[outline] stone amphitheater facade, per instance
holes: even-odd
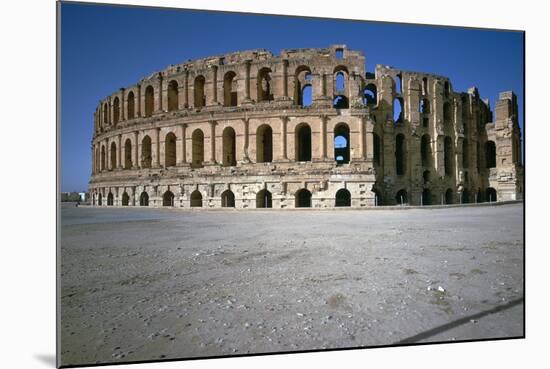
[[[94,114],[94,133],[92,143],[92,172],[89,191],[93,206],[111,206],[277,208],[349,206],[355,208],[400,204],[421,205],[512,200],[523,199],[523,174],[517,100],[513,92],[502,92],[496,102],[494,119],[487,100],[481,100],[475,86],[464,92],[455,92],[447,77],[377,65],[374,74],[365,71],[365,56],[342,45],[334,45],[328,48],[283,50],[278,57],[263,49],[238,52],[173,65],[111,95],[100,101]]]

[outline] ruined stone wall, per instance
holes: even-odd
[[[92,204],[100,206],[126,206],[225,207],[249,208],[264,207],[284,208],[305,207],[328,208],[336,206],[364,207],[405,203],[419,205],[513,199],[522,198],[522,176],[520,140],[515,94],[502,93],[497,104],[495,122],[487,102],[481,101],[475,87],[464,93],[453,92],[450,80],[444,77],[377,66],[374,74],[365,72],[365,58],[361,52],[349,50],[345,45],[334,45],[325,49],[301,49],[283,50],[278,57],[265,50],[253,50],[206,58],[171,66],[111,95],[99,102],[94,115],[94,136],[92,142],[92,174],[90,185]],[[494,157],[487,154],[488,141],[495,143]]]

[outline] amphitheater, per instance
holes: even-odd
[[[363,208],[385,205],[424,205],[515,200],[523,199],[523,172],[517,100],[513,91],[501,92],[495,104],[494,118],[488,100],[481,99],[475,86],[464,92],[454,91],[450,80],[443,76],[377,65],[374,73],[366,72],[364,54],[341,45],[334,45],[328,48],[283,50],[278,57],[264,49],[236,52],[172,65],[112,94],[99,102],[94,114],[94,133],[92,141],[92,172],[89,189],[92,206],[281,208],[311,207],[316,208],[350,207]]]

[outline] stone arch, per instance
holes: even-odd
[[[273,132],[271,126],[264,124],[259,126],[256,133],[256,161],[259,163],[267,163],[272,162],[273,156]]]
[[[257,83],[257,98],[258,102],[267,101],[273,101],[272,85],[271,87],[272,81],[271,75],[272,71],[269,67],[265,67],[258,70]]]
[[[144,168],[151,168],[152,164],[152,143],[151,138],[147,135],[142,139],[141,148],[141,167]]]
[[[154,88],[150,85],[146,87],[145,92],[145,117],[151,117],[153,113],[154,109]]]
[[[295,133],[296,162],[297,161],[301,162],[306,161],[312,161],[312,134],[310,126],[306,123],[301,123],[296,126]]]
[[[124,150],[124,169],[131,169],[132,167],[132,143],[130,138],[125,139]]]
[[[427,167],[431,165],[431,138],[429,134],[424,134],[421,139],[421,163],[423,167]]]
[[[143,191],[140,195],[140,206],[149,206],[149,196],[147,192],[145,191]]]
[[[113,124],[115,125],[119,122],[120,118],[120,100],[118,96],[114,98],[113,105]]]
[[[348,85],[349,81],[349,75],[348,71],[346,67],[341,65],[335,67],[333,73],[333,107],[337,109],[348,109],[349,107]]]
[[[311,86],[311,71],[310,67],[305,65],[301,65],[296,68],[294,77],[295,83],[294,100],[297,105],[303,106],[307,103],[309,97],[309,102],[311,102],[311,96],[307,97],[304,96],[304,89],[309,86],[309,91],[312,91]]]
[[[406,140],[404,135],[400,133],[396,137],[396,147],[395,151],[396,163],[396,175],[404,175],[406,172]]]
[[[171,167],[176,166],[176,151],[177,153],[176,144],[176,137],[174,133],[173,132],[169,132],[165,137],[165,167]]]
[[[175,197],[173,193],[169,190],[167,190],[163,195],[163,207],[173,207],[174,205],[174,199]]]
[[[107,197],[107,206],[113,206],[114,204],[114,196],[112,192],[109,192],[108,196]]]
[[[400,189],[396,194],[395,200],[398,205],[404,205],[408,204],[408,202],[407,191],[404,189]]]
[[[201,129],[198,128],[193,131],[192,136],[192,159],[191,168],[199,168],[203,167],[204,157],[204,135]]]
[[[312,207],[312,195],[310,191],[304,188],[299,190],[298,190],[295,195],[295,206],[296,208],[307,207]]]
[[[364,88],[363,93],[364,100],[363,101],[365,105],[373,105],[373,106],[377,104],[377,87],[374,83],[370,83]]]
[[[236,135],[235,130],[231,127],[227,127],[223,130],[222,139],[222,149],[223,153],[222,164],[224,166],[236,166]]]
[[[224,207],[229,207],[234,208],[235,206],[235,197],[234,193],[230,190],[229,189],[225,191],[224,191],[221,196],[221,206]]]
[[[445,175],[450,176],[452,176],[454,168],[453,167],[453,143],[451,137],[447,136],[445,136],[444,141],[444,157]]]
[[[192,194],[191,192],[190,201],[190,206],[193,207],[202,207],[203,205],[203,198],[201,193],[197,190],[195,190]]]
[[[257,193],[256,198],[256,208],[272,208],[272,196],[271,192],[266,189],[263,189]]]
[[[115,142],[112,142],[110,146],[110,169],[112,170],[116,169],[117,157],[117,146]]]
[[[454,202],[454,194],[451,188],[448,188],[445,193],[445,203],[448,204],[453,204]]]
[[[496,167],[496,145],[494,141],[488,140],[485,145],[486,163],[487,168],[492,168]]]
[[[350,140],[350,129],[348,124],[341,122],[336,125],[334,129],[334,157],[337,163],[338,164],[342,164],[349,163],[350,159],[350,149],[351,145]]]
[[[238,106],[238,97],[237,92],[238,88],[237,83],[237,74],[233,71],[228,71],[224,76],[223,90],[224,92],[224,106],[228,107],[229,106]]]
[[[127,96],[127,119],[134,119],[135,117],[135,96],[133,91],[130,91]]]
[[[419,106],[420,113],[425,114],[429,114],[430,112],[430,104],[428,99],[426,98],[422,98],[420,101],[420,108]]]
[[[486,201],[491,202],[496,202],[497,200],[497,192],[494,188],[490,187],[486,189]]]
[[[174,111],[178,110],[179,106],[179,88],[178,84],[176,80],[171,80],[168,85],[167,97],[168,111]]]
[[[350,193],[347,189],[343,188],[336,192],[335,199],[335,206],[338,207],[350,207],[351,205],[351,195]]]
[[[206,104],[205,86],[206,80],[204,76],[200,75],[195,78],[194,83],[194,107],[197,108],[201,108],[205,106]]]
[[[129,198],[130,200],[128,193],[125,191],[122,195],[122,206],[128,206],[129,204]]]

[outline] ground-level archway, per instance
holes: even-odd
[[[168,207],[173,207],[174,205],[174,195],[172,192],[168,190],[163,195],[163,206]]]
[[[494,202],[497,201],[497,192],[494,188],[490,187],[486,189],[486,201],[490,202]]]
[[[122,206],[128,206],[129,204],[129,195],[125,191],[122,195]]]
[[[113,206],[114,204],[114,195],[110,192],[107,197],[107,205],[109,206]]]
[[[335,206],[338,207],[350,207],[351,205],[351,196],[350,192],[346,189],[341,189],[336,192],[335,199]]]
[[[406,190],[402,189],[396,193],[395,201],[396,200],[397,205],[404,205],[408,204],[408,199]]]
[[[445,195],[445,203],[448,204],[453,204],[454,202],[454,195],[452,189],[451,190],[450,188],[446,190]]]
[[[149,206],[149,197],[147,193],[145,191],[140,194],[140,206]]]
[[[422,193],[422,205],[432,205],[431,192],[429,189],[424,189]]]
[[[195,190],[191,195],[191,199],[190,204],[191,207],[202,207],[203,197],[202,199],[202,195],[199,190]]]
[[[227,190],[223,192],[221,196],[221,206],[224,207],[230,207],[234,208],[235,206],[235,197],[234,193],[230,190]]]
[[[256,207],[259,208],[272,208],[272,196],[271,192],[265,189],[263,189],[257,193],[256,198]]]
[[[296,192],[295,199],[295,207],[297,208],[310,207],[312,206],[312,195],[310,191],[306,189],[300,189],[300,190]]]

